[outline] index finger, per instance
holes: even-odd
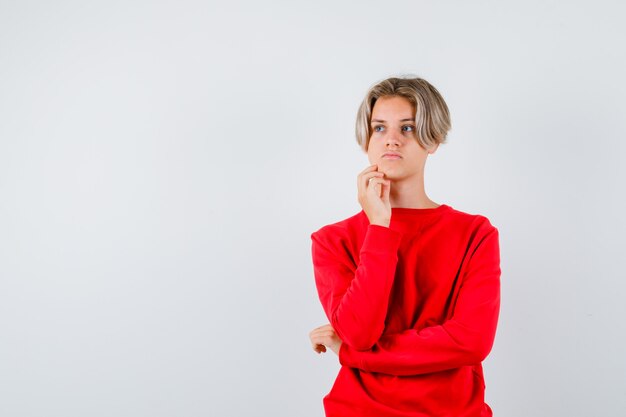
[[[359,173],[359,177],[360,176],[368,172],[375,171],[377,168],[377,164],[374,164],[369,166]]]

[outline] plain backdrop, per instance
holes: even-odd
[[[495,346],[484,364],[487,402],[500,417],[621,416],[626,414],[625,244],[626,36],[623,2],[367,1],[266,2],[146,1],[62,1],[0,1],[0,415],[10,417],[323,416],[322,398],[330,389],[340,366],[333,352],[317,356],[309,345],[308,331],[327,322],[314,287],[310,233],[359,212],[355,176],[369,164],[353,137],[356,109],[370,85],[389,76],[410,74],[423,77],[436,86],[449,104],[453,126],[446,144],[427,160],[426,191],[433,200],[466,212],[486,215],[501,233],[502,305]]]

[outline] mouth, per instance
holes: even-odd
[[[401,159],[401,157],[400,155],[386,154],[382,156],[382,159],[387,159],[394,160]]]

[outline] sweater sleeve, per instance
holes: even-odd
[[[491,350],[494,341],[500,306],[500,261],[498,237],[498,231],[494,226],[478,244],[471,257],[460,288],[452,317],[440,325],[426,327],[419,330],[411,329],[398,333],[383,335],[372,348],[365,351],[357,351],[342,343],[339,353],[339,360],[342,365],[367,371],[402,376],[436,372],[468,365],[473,365],[483,361]]]
[[[318,231],[312,234],[312,254],[316,286],[322,306],[333,328],[344,344],[348,345],[355,351],[370,349],[381,335],[384,329],[390,293],[398,260],[398,251],[402,233],[380,225],[369,224],[360,250],[359,263],[355,269],[354,262],[345,248],[338,239],[333,239],[331,234]]]

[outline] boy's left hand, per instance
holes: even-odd
[[[342,342],[330,324],[327,324],[316,328],[309,333],[310,338],[313,349],[315,351],[319,354],[319,353],[326,352],[326,347],[330,348],[333,352],[334,351],[338,356],[340,347]]]

